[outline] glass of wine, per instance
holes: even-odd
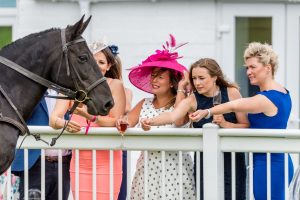
[[[121,117],[120,115],[118,122],[119,120],[119,126],[118,130],[121,135],[122,138],[120,139],[122,140],[121,143],[121,149],[123,149],[124,145],[124,135],[126,130],[127,130],[129,123],[128,124],[128,119],[127,115],[122,115]]]
[[[126,130],[127,130],[128,124],[128,120],[127,115],[122,115],[121,117],[120,115],[119,122],[120,126],[119,131],[119,133],[123,136]]]
[[[217,90],[217,94],[216,92],[215,96],[213,96],[213,106],[217,106],[217,105],[221,104],[222,100],[222,97],[220,89],[218,92]]]

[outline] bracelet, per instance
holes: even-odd
[[[95,122],[97,118],[97,116],[95,114],[90,121],[93,122]]]
[[[209,119],[211,117],[211,113],[210,109],[206,109],[206,110],[208,113],[205,118],[205,119]]]
[[[185,94],[186,96],[186,91],[182,89],[178,89],[177,92],[177,93],[181,92]]]

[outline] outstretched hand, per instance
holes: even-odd
[[[141,126],[144,131],[149,131],[151,129],[151,125],[152,119],[147,119],[149,118],[145,119],[142,119],[140,120]]]
[[[197,122],[204,118],[206,115],[207,117],[208,112],[207,114],[207,110],[197,110],[194,112],[189,114],[189,119],[193,122]]]

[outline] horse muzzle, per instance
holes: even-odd
[[[90,99],[86,102],[87,108],[87,110],[89,114],[95,115],[99,115],[104,116],[108,115],[108,114],[110,110],[114,105],[114,101],[111,99],[112,100],[108,100],[102,105],[100,105],[100,109],[97,105],[96,107],[97,104],[91,99]]]

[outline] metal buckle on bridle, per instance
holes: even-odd
[[[83,90],[79,90],[75,92],[75,97],[74,101],[81,103],[83,103],[91,99],[90,98],[90,97],[87,96],[87,92],[86,92]]]

